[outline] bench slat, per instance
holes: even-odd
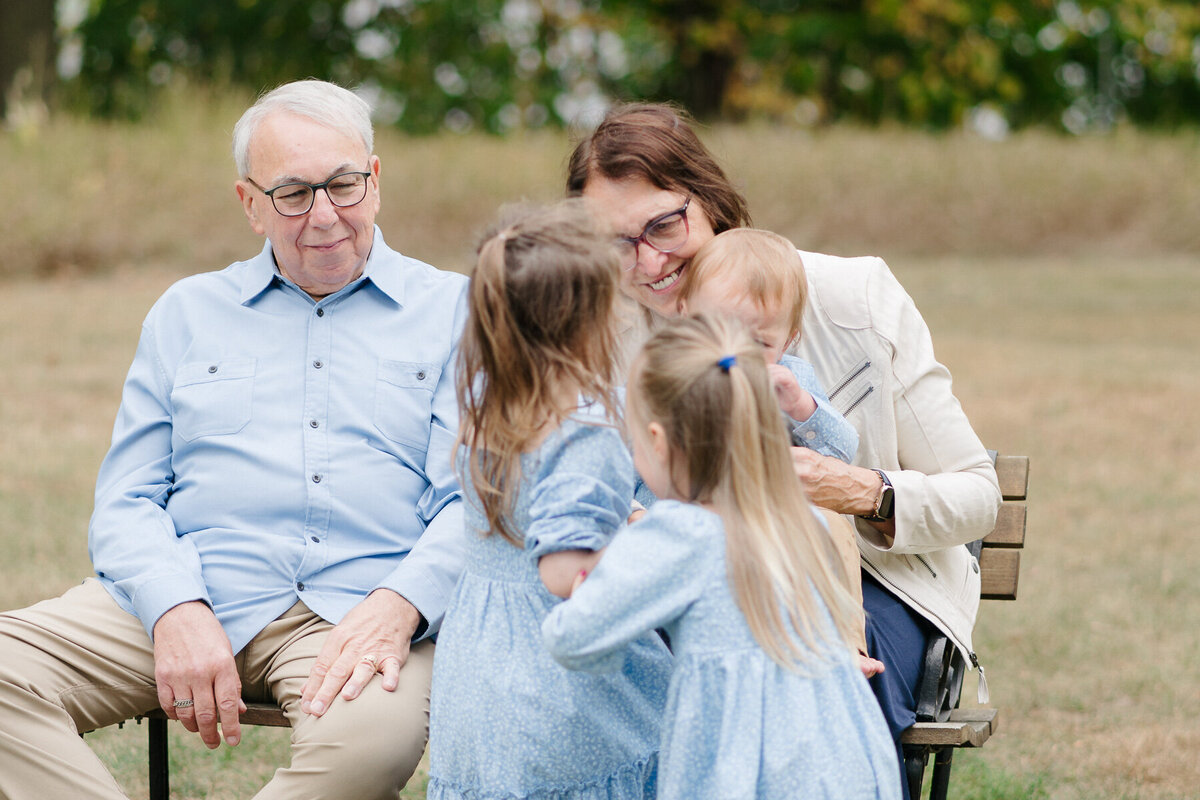
[[[1029,460],[1028,456],[1004,455],[999,455],[996,460],[995,467],[1003,499],[1008,500],[1025,500],[1028,486]]]
[[[1015,600],[1017,596],[1021,553],[1018,549],[986,548],[980,553],[981,585],[981,599],[996,600]]]
[[[247,703],[247,710],[239,716],[239,720],[242,724],[251,725],[279,727],[290,727],[290,723],[281,708],[271,703]],[[169,719],[160,707],[144,713],[140,718],[168,720]]]
[[[919,722],[904,733],[901,741],[905,744],[936,747],[978,747],[983,745],[998,728],[998,710],[994,708],[968,708],[954,710],[947,722]]]
[[[274,704],[258,703],[247,703],[247,711],[239,716],[242,724],[279,727],[290,727],[290,722],[281,708]]]
[[[1020,548],[1024,546],[1027,510],[1024,504],[1006,501],[1000,507],[995,527],[992,532],[983,539],[983,547]]]

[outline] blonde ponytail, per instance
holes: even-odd
[[[732,592],[755,638],[777,663],[797,669],[805,657],[789,631],[794,631],[810,650],[816,649],[822,627],[819,597],[829,611],[837,634],[849,648],[864,611],[838,577],[839,562],[831,541],[812,511],[793,468],[789,450],[790,441],[772,390],[762,350],[736,323],[701,315],[676,321],[652,335],[635,363],[629,386],[629,415],[637,419],[662,424],[672,448],[671,473],[687,480],[679,493],[691,501],[711,503],[725,522],[728,572]]]

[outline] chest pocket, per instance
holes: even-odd
[[[431,418],[431,407],[434,389],[440,377],[440,368],[436,363],[380,360],[376,384],[375,425],[386,438],[400,444],[423,451],[427,450]]]
[[[202,437],[237,433],[247,425],[251,418],[256,360],[252,358],[239,358],[182,364],[178,370],[171,394],[174,431],[186,441],[193,441]]]
[[[870,397],[877,389],[872,379],[873,371],[870,359],[863,359],[853,364],[835,384],[829,387],[828,398],[838,412],[848,418],[850,413]]]

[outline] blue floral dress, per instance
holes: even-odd
[[[512,517],[525,538],[523,550],[498,534],[479,535],[488,528],[468,479],[466,513],[469,542],[466,569],[457,585],[438,636],[431,692],[429,798],[436,800],[491,798],[528,798],[540,800],[622,800],[654,797],[660,729],[670,672],[670,654],[656,634],[633,637],[614,652],[615,670],[602,676],[570,671],[556,663],[542,645],[541,625],[550,610],[563,602],[545,589],[536,570],[539,556],[567,549],[600,549],[629,514],[634,472],[628,451],[616,429],[568,420],[537,449],[521,458],[522,480]]]
[[[658,792],[659,800],[732,800],[806,798],[899,800],[900,794],[896,751],[878,705],[848,647],[829,643],[807,660],[801,673],[782,668],[758,645],[732,595],[727,581],[724,527],[719,516],[695,505],[661,500],[638,522],[616,536],[595,569],[569,600],[556,607],[542,625],[546,647],[562,664],[578,669],[601,670],[615,666],[625,643],[656,627],[666,628],[675,656],[659,761]],[[826,612],[821,624],[833,643],[832,623]]]

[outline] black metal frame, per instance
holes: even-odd
[[[928,640],[918,688],[916,715],[918,722],[946,722],[952,711],[959,706],[963,680],[967,667],[965,660],[956,645],[939,631]],[[907,744],[903,746],[906,777],[913,800],[920,797],[925,769],[931,754],[935,755],[929,800],[946,800],[953,757],[955,748]],[[982,539],[966,546],[977,560],[982,549]]]

